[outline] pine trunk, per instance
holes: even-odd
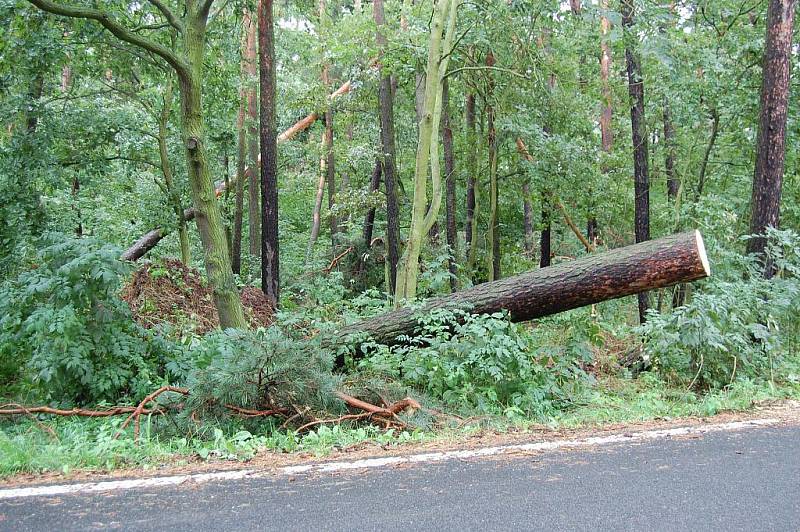
[[[400,244],[399,223],[399,211],[397,195],[395,152],[394,112],[393,94],[391,77],[387,74],[383,74],[380,81],[379,92],[381,153],[382,172],[385,185],[387,217],[387,232],[386,236],[388,272],[388,284],[386,288],[387,292],[391,294],[395,293]],[[378,29],[376,35],[376,40],[381,53],[385,50],[387,42],[385,36],[381,30],[385,23],[383,0],[373,0],[373,16]]]
[[[260,231],[260,174],[258,158],[259,152],[258,103],[256,85],[258,77],[257,52],[257,22],[253,20],[249,10],[245,10],[245,23],[247,27],[247,34],[245,64],[247,79],[246,83],[247,103],[247,120],[248,158],[247,168],[248,186],[248,220],[249,252],[251,256],[256,257],[260,256],[260,244],[261,240]]]
[[[348,335],[365,335],[378,343],[395,344],[401,335],[414,335],[420,318],[437,308],[460,308],[475,314],[489,314],[507,310],[512,321],[525,321],[604,301],[707,277],[710,273],[702,238],[698,231],[691,231],[604,252],[588,255],[580,259],[496,281],[482,284],[466,290],[428,301],[421,309],[401,309],[343,328],[336,336],[337,340]]]
[[[635,238],[637,243],[646,241],[650,239],[649,216],[649,182],[648,159],[648,143],[644,112],[644,91],[642,70],[635,43],[638,38],[632,29],[634,20],[633,0],[622,0],[622,19],[626,37],[626,62],[631,110],[631,125],[634,162],[635,226]],[[648,295],[644,293],[639,293],[639,318],[641,323],[645,323],[649,302]]]
[[[446,190],[445,199],[446,221],[446,238],[449,249],[450,257],[448,261],[448,268],[450,276],[450,286],[452,293],[458,290],[457,276],[457,269],[456,265],[458,253],[456,218],[456,182],[453,137],[453,133],[450,121],[449,98],[449,84],[446,77],[442,88],[443,93],[442,100],[442,133],[446,180],[445,185]]]
[[[779,226],[781,196],[785,157],[787,116],[790,85],[790,65],[794,16],[796,0],[769,0],[760,107],[760,113],[754,176],[752,192],[750,234],[759,236],[748,241],[747,252],[763,256],[766,246],[765,232],[767,228]],[[773,266],[765,263],[765,277],[773,276]]]
[[[280,288],[278,214],[279,208],[278,195],[277,164],[276,89],[275,52],[273,12],[273,0],[260,0],[258,17],[259,65],[260,104],[261,198],[262,241],[261,246],[261,282],[262,290],[275,309],[278,305]]]

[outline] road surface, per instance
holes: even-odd
[[[286,530],[675,530],[741,530],[800,531],[800,427],[776,425],[606,444],[582,448],[393,465],[368,469],[248,477],[240,479],[99,492],[0,498],[0,531],[117,529],[151,531]]]

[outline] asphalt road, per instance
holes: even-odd
[[[629,444],[617,444],[591,450],[547,452],[534,455],[442,462],[345,473],[268,477],[102,493],[0,500],[0,531],[113,529],[174,531],[267,530],[741,530],[800,531],[800,428],[786,426],[750,429]]]

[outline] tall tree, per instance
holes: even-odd
[[[387,252],[388,281],[387,292],[394,295],[396,288],[397,269],[399,258],[399,210],[397,197],[393,92],[391,76],[386,72],[381,75],[379,91],[381,154],[382,172],[385,185],[387,217],[387,232],[386,236]],[[377,27],[376,40],[382,56],[387,45],[387,40],[382,30],[385,25],[385,18],[383,0],[373,0],[373,16]]]
[[[790,82],[790,65],[794,16],[797,0],[768,0],[767,22],[760,104],[760,112],[756,151],[756,160],[752,190],[750,234],[759,235],[748,241],[747,253],[763,255],[766,247],[765,231],[769,227],[779,227],[780,208],[786,145],[786,131]],[[765,264],[765,276],[770,277],[774,274],[773,265]]]
[[[181,35],[183,41],[182,52],[175,52],[154,39],[141,35],[118,20],[123,12],[67,5],[49,0],[27,0],[32,4],[45,11],[62,16],[96,21],[117,38],[160,58],[175,70],[179,81],[183,140],[196,221],[205,254],[206,270],[222,328],[246,328],[247,324],[234,278],[222,219],[208,165],[202,94],[208,18],[214,0],[185,0],[181,16],[160,1],[150,0],[168,27]]]
[[[328,189],[329,221],[333,254],[336,255],[338,224],[337,218],[333,213],[336,197],[335,167],[333,117],[332,106],[328,100],[324,114],[325,132],[323,142],[323,155],[325,159],[325,177]],[[320,37],[324,46],[330,22],[327,11],[327,0],[319,0]],[[330,87],[330,66],[325,58],[323,59],[321,80],[327,95]]]
[[[494,80],[490,71],[488,75],[486,101],[487,123],[487,138],[489,165],[489,218],[487,232],[487,245],[488,249],[487,262],[489,277],[489,281],[500,280],[500,249],[499,226],[499,207],[497,174],[498,158],[497,133],[495,125]],[[493,52],[489,51],[486,57],[485,63],[488,68],[494,67],[495,63]]]
[[[446,238],[450,253],[448,261],[448,268],[450,276],[450,286],[452,293],[458,289],[457,279],[457,264],[458,249],[456,219],[456,181],[453,139],[453,133],[450,121],[449,88],[448,78],[443,80],[442,113],[442,133],[446,180],[445,184]]]
[[[419,259],[423,238],[437,218],[442,194],[438,136],[442,102],[442,82],[445,76],[453,45],[458,4],[460,0],[437,0],[434,6],[428,48],[428,60],[426,70],[425,106],[420,127],[415,165],[414,188],[414,195],[412,207],[412,220],[406,247],[398,265],[398,274],[395,295],[395,306],[401,306],[405,300],[415,299],[419,266]],[[426,191],[429,174],[432,182],[432,199],[428,209]]]
[[[465,109],[465,144],[468,148],[466,156],[467,176],[466,203],[465,236],[465,242],[467,247],[466,254],[467,258],[466,267],[470,273],[474,269],[477,253],[477,228],[479,204],[477,200],[479,184],[478,173],[478,150],[476,123],[476,97],[474,92],[470,91],[466,96]]]
[[[649,198],[648,143],[644,112],[644,85],[641,64],[636,47],[637,37],[633,30],[634,20],[634,11],[633,0],[621,0],[622,23],[625,29],[625,45],[626,63],[631,112],[631,122],[634,168],[635,220],[635,238],[637,243],[645,241],[650,239]],[[643,293],[638,296],[640,322],[644,324],[649,306],[648,294]]]
[[[276,75],[273,6],[273,0],[260,0],[258,15],[260,108],[261,198],[262,243],[261,248],[261,282],[262,290],[274,308],[278,306],[280,287],[278,213],[277,147],[276,100]]]
[[[247,117],[247,140],[248,216],[249,254],[257,258],[260,254],[261,237],[260,232],[260,181],[259,158],[259,119],[257,82],[258,84],[257,34],[258,30],[257,23],[249,9],[246,8],[244,12],[245,26],[247,30],[246,51],[244,64],[246,71]],[[257,9],[260,9],[261,0],[259,0]]]
[[[607,0],[601,0],[600,4],[601,12],[600,23],[601,45],[600,71],[602,108],[600,116],[601,144],[602,151],[607,154],[611,153],[613,142],[612,120],[613,116],[613,100],[610,82],[611,58],[611,48],[609,40],[611,25],[608,15],[609,4]],[[597,240],[599,229],[594,206],[592,203],[587,222],[587,238],[594,246]],[[608,162],[602,161],[600,170],[603,175],[608,174]],[[595,201],[592,196],[590,202]]]

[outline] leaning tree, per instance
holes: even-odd
[[[61,16],[95,21],[120,40],[143,50],[163,60],[174,70],[179,81],[182,135],[194,209],[194,216],[205,253],[205,265],[222,328],[245,328],[246,324],[241,302],[235,283],[222,219],[209,169],[202,101],[202,87],[207,29],[214,0],[182,0],[180,9],[175,10],[160,0],[150,0],[146,3],[124,3],[118,7],[111,6],[104,8],[66,5],[48,0],[27,0],[33,5],[44,11]],[[149,24],[153,29],[146,33],[127,24],[126,19],[134,17],[145,19],[161,19],[161,24]],[[174,49],[162,44],[172,32],[178,32],[180,45]]]

